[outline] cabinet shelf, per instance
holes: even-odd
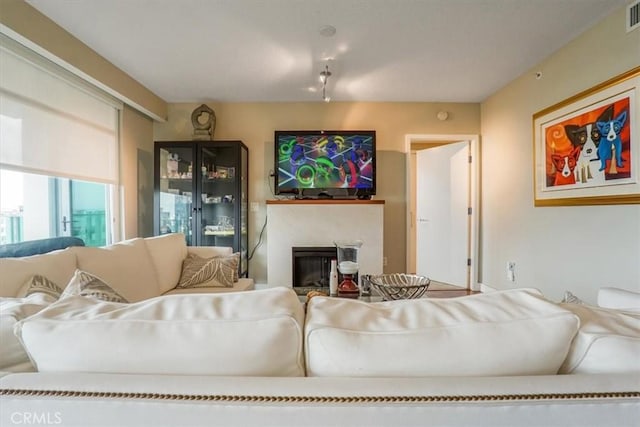
[[[204,178],[202,181],[205,183],[233,183],[237,180],[234,178]]]
[[[209,236],[232,236],[235,234],[235,230],[222,230],[220,231],[204,231],[204,235]]]

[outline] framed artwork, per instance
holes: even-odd
[[[640,116],[640,66],[537,113],[533,115],[534,165],[534,206],[553,206],[627,204],[640,204]]]

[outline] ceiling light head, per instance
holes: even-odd
[[[332,74],[329,70],[328,65],[325,65],[325,69],[324,70],[320,72],[320,80],[322,83],[322,99],[326,102],[330,102],[330,96],[327,95],[327,89],[326,91],[327,82],[329,78]]]
[[[320,81],[324,84],[322,85],[326,85],[328,78],[333,74],[329,71],[328,66],[329,65],[325,65],[325,70],[321,71],[320,74]]]
[[[334,36],[336,32],[336,28],[330,25],[323,25],[319,30],[319,34],[324,37],[330,37]]]

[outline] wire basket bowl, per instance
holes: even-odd
[[[430,281],[427,277],[417,275],[401,273],[394,273],[390,274],[373,275],[369,277],[371,287],[375,290],[387,301],[392,300],[413,299],[422,297],[428,288]]]

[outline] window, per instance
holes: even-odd
[[[119,121],[122,105],[82,80],[4,35],[0,35],[0,244],[58,236],[76,236],[82,238],[88,246],[102,246],[117,240],[117,213]]]
[[[0,244],[4,244],[55,236],[72,236],[81,238],[87,246],[103,246],[107,244],[110,230],[107,218],[111,217],[109,210],[109,186],[104,184],[4,170],[0,170]]]

